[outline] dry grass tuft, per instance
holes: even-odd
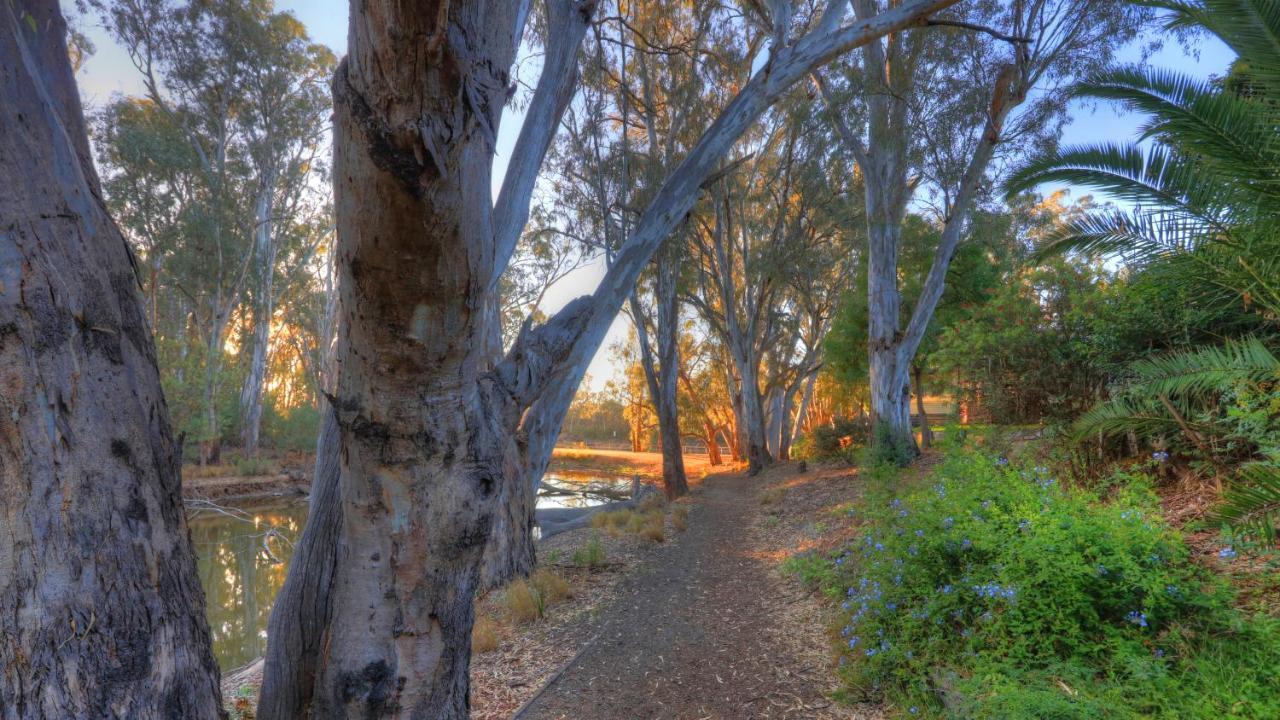
[[[599,513],[591,517],[591,527],[603,530],[612,537],[616,537],[629,527],[636,514],[630,510],[619,510]]]
[[[541,618],[545,609],[545,604],[537,591],[523,578],[514,581],[503,591],[502,602],[509,620],[514,624],[519,625],[533,622]]]
[[[786,488],[773,488],[760,493],[760,505],[771,505],[781,503],[786,496]]]
[[[530,583],[533,588],[542,598],[544,607],[561,601],[567,598],[573,597],[573,589],[569,582],[561,576],[546,568],[540,568],[531,576]]]
[[[687,520],[690,508],[686,505],[678,505],[673,509],[672,516],[672,524],[675,529],[682,532],[687,529]]]
[[[478,615],[472,630],[472,650],[477,653],[486,653],[496,650],[499,644],[499,627],[496,621],[487,615]]]

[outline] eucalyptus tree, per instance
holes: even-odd
[[[216,461],[223,426],[220,389],[229,382],[224,346],[247,293],[252,299],[247,375],[240,392],[242,439],[250,454],[257,449],[271,320],[277,297],[284,290],[277,257],[298,250],[281,246],[287,240],[311,255],[325,233],[311,221],[327,207],[320,190],[325,164],[321,155],[327,122],[325,81],[334,66],[331,51],[309,41],[304,28],[291,15],[273,12],[270,0],[180,3],[169,0],[94,0],[110,32],[126,51],[144,80],[145,98],[119,98],[101,115],[99,157],[105,171],[108,202],[148,264],[153,323],[169,366],[186,365],[188,325],[199,335],[201,461]],[[166,289],[180,297],[168,297],[169,318],[160,318],[160,298]],[[282,277],[284,283],[307,282],[304,274]]]
[[[253,253],[251,293],[253,298],[250,362],[240,395],[240,434],[243,453],[251,456],[257,453],[260,439],[264,389],[274,313],[280,293],[288,288],[276,284],[277,274],[286,283],[306,282],[317,244],[327,235],[309,222],[319,213],[321,226],[329,224],[323,214],[330,208],[322,197],[325,165],[322,155],[329,107],[326,82],[336,61],[328,48],[310,41],[303,26],[292,15],[271,12],[271,2],[256,2],[237,8],[234,31],[250,59],[245,76],[245,100],[239,114],[244,128],[245,151],[254,181],[252,227]],[[292,239],[300,245],[300,267],[286,268],[279,263],[283,242]]]
[[[910,368],[944,288],[949,265],[976,204],[987,194],[992,178],[1012,156],[1052,143],[1063,120],[1070,83],[1107,65],[1117,48],[1134,38],[1151,11],[1123,0],[985,0],[966,4],[928,22],[934,31],[891,35],[862,47],[855,60],[815,78],[840,143],[852,158],[865,184],[868,244],[868,352],[871,404],[878,437],[899,459],[910,459],[917,451],[910,429]],[[943,228],[929,272],[914,307],[904,316],[899,285],[898,262],[902,223],[914,201],[931,206]],[[886,4],[875,0],[853,0],[857,17],[872,17]]]
[[[738,160],[718,180],[694,215],[693,254],[696,278],[686,297],[731,358],[731,385],[748,464],[753,473],[786,451],[791,441],[791,421],[796,393],[813,372],[832,303],[818,297],[829,290],[827,283],[841,284],[850,263],[828,251],[842,233],[830,220],[832,207],[843,202],[844,191],[822,174],[823,144],[809,141],[813,129],[808,117],[788,110],[772,113],[768,127],[756,131],[739,149]]]
[[[464,717],[468,710],[469,645],[475,593],[531,566],[532,487],[546,467],[560,425],[588,363],[645,266],[690,209],[739,136],[796,83],[833,58],[887,32],[913,25],[956,0],[919,0],[847,25],[842,1],[791,22],[788,6],[776,6],[768,59],[738,90],[653,194],[594,294],[573,301],[538,327],[528,321],[506,354],[494,354],[501,328],[493,296],[525,223],[537,172],[572,88],[578,49],[594,4],[549,0],[543,69],[495,204],[488,201],[496,133],[528,4],[510,0],[456,2],[425,8],[389,1],[353,2],[348,56],[335,74],[335,180],[339,290],[337,379],[319,457],[310,519],[272,619],[260,717],[294,717],[309,707],[314,716]]]
[[[180,495],[179,450],[171,428],[138,281],[139,266],[103,202],[67,50],[65,24],[55,0],[16,0],[0,4],[0,176],[5,190],[0,196],[0,668],[0,717],[9,720],[79,717],[176,717],[216,720],[221,713],[218,669],[212,653],[200,585]]]

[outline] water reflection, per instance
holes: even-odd
[[[215,657],[223,671],[243,666],[261,656],[265,650],[267,619],[276,594],[283,584],[294,543],[300,534],[307,515],[306,499],[234,507],[188,506],[189,524],[198,559],[198,569],[205,592]],[[536,504],[538,508],[577,507],[599,504],[629,493],[632,480],[606,477],[547,473]]]
[[[226,510],[196,509],[188,518],[198,560],[198,569],[205,592],[215,657],[224,670],[242,666],[261,656],[265,649],[267,620],[274,597],[284,581],[288,562],[306,517],[307,507],[305,499]]]

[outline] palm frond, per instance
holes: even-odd
[[[1158,260],[1170,258],[1173,253],[1190,251],[1212,235],[1216,228],[1206,225],[1200,218],[1173,211],[1129,211],[1115,210],[1096,212],[1069,220],[1051,231],[1032,259],[1042,261],[1050,257],[1072,251],[1094,256],[1121,255],[1130,264],[1148,265]]]
[[[1280,89],[1280,0],[1145,0],[1142,4],[1167,9],[1174,13],[1170,27],[1201,27],[1220,38],[1250,65],[1251,72],[1274,89]]]
[[[1280,517],[1280,456],[1273,456],[1267,459],[1243,465],[1227,491],[1213,518],[1218,524],[1228,526],[1239,535],[1258,539],[1267,543],[1274,543],[1277,538],[1276,527]]]
[[[1133,145],[1107,144],[1071,146],[1041,155],[1014,171],[1004,183],[1004,190],[1009,197],[1044,183],[1057,182],[1086,186],[1105,191],[1122,200],[1142,206],[1151,206],[1180,211],[1209,225],[1225,230],[1231,223],[1232,205],[1223,184],[1206,179],[1206,172],[1212,170],[1201,163],[1160,147],[1146,150]]]
[[[1280,360],[1258,338],[1248,338],[1241,340],[1230,340],[1219,346],[1207,346],[1135,362],[1130,367],[1137,378],[1129,392],[1189,399],[1193,402],[1241,382],[1256,382],[1280,378]]]
[[[1280,159],[1277,153],[1276,114],[1268,106],[1232,93],[1225,93],[1215,86],[1181,73],[1124,65],[1098,74],[1077,86],[1076,95],[1119,101],[1150,116],[1143,136],[1176,138],[1179,149],[1195,156],[1203,163],[1220,167],[1217,175],[1275,200],[1280,192],[1280,180],[1276,172]]]
[[[1177,421],[1170,416],[1155,398],[1134,396],[1125,394],[1098,404],[1079,417],[1072,426],[1071,437],[1078,442],[1101,436],[1110,438],[1119,437],[1132,433],[1139,437],[1152,438],[1179,431],[1180,427]]]

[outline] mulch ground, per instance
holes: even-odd
[[[731,474],[709,476],[696,494],[687,532],[662,555],[621,582],[615,602],[600,611],[584,647],[517,717],[521,720],[573,718],[627,719],[672,718],[880,718],[879,708],[839,706],[829,698],[835,676],[823,613],[814,597],[778,572],[778,566],[803,539],[793,529],[810,522],[797,516],[783,529],[783,520],[767,521],[771,508],[760,504],[764,489],[793,481],[795,465],[780,465],[754,478]],[[828,505],[847,500],[856,483],[847,470],[799,476],[808,479],[787,490],[788,505],[809,493],[815,494],[807,507],[818,517]]]

